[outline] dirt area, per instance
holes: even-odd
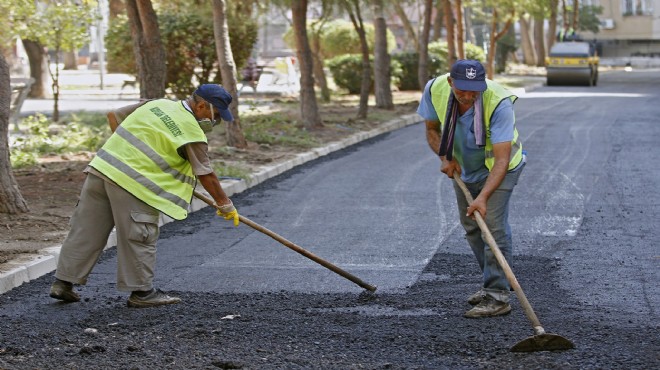
[[[30,209],[28,213],[14,215],[0,214],[0,266],[0,274],[13,267],[7,262],[41,253],[40,249],[60,245],[66,236],[69,228],[68,222],[77,202],[80,190],[85,177],[83,170],[95,153],[77,153],[41,158],[38,166],[14,171],[20,190]],[[419,100],[419,92],[396,92],[395,97],[395,110],[379,110],[370,104],[368,120],[355,120],[357,109],[357,97],[353,96],[338,97],[330,103],[319,105],[324,124],[322,128],[307,131],[319,147],[352,135],[360,131],[368,131],[399,116],[414,113]],[[208,140],[212,159],[225,165],[238,167],[247,172],[255,172],[265,165],[271,165],[285,161],[308,149],[275,144],[258,144],[250,141],[247,149],[227,148],[221,128],[216,128]],[[291,116],[294,121],[298,115],[299,106],[293,98],[264,99],[260,98],[253,109],[261,109],[267,112],[276,112],[284,117]]]

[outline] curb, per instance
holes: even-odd
[[[272,166],[268,166],[250,176],[249,180],[224,180],[220,182],[226,194],[230,197],[235,194],[240,193],[256,185],[305,163],[379,135],[412,125],[421,121],[420,117],[415,113],[387,122],[380,127],[369,131],[357,133],[337,142],[333,142],[324,147],[315,148],[308,152],[298,154],[295,158]],[[41,254],[24,258],[19,258],[9,263],[16,266],[8,271],[0,274],[0,295],[25,283],[38,278],[55,270],[62,245],[40,249]],[[190,213],[195,212],[209,205],[198,199],[193,198]],[[116,246],[116,235],[114,229],[109,237],[105,250]],[[170,223],[174,220],[161,214],[159,225]],[[197,188],[201,193],[210,196],[203,188]]]

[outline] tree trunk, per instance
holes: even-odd
[[[324,59],[320,50],[320,37],[317,30],[312,36],[312,40],[311,40],[313,47],[311,47],[313,60],[313,67],[315,80],[319,87],[321,91],[321,98],[323,102],[329,102],[331,99],[331,93],[328,85],[324,67]]]
[[[48,64],[44,47],[39,43],[35,41],[23,39],[22,42],[27,54],[30,67],[30,76],[35,80],[28,95],[31,98],[46,99],[52,97],[49,81],[50,79],[48,69]]]
[[[140,98],[147,99],[162,98],[165,94],[166,70],[166,56],[161,40],[158,24],[157,16],[152,5],[151,0],[127,0],[126,6],[129,22],[130,23],[137,69],[137,77],[140,88]]]
[[[447,32],[446,38],[448,45],[448,52],[447,61],[449,66],[452,66],[456,61],[456,59],[455,27],[452,9],[451,8],[451,0],[441,0],[443,3],[445,20],[445,24]]]
[[[63,56],[64,70],[78,70],[78,65],[77,61],[78,57],[78,52],[74,50],[74,51],[63,52]]]
[[[515,10],[512,10],[512,15],[507,21],[504,26],[502,30],[498,32],[498,24],[499,22],[497,9],[493,8],[492,13],[491,26],[489,42],[489,49],[487,57],[487,63],[486,68],[487,78],[492,80],[494,76],[494,61],[496,53],[496,49],[497,41],[505,35],[512,23],[513,17],[515,14]]]
[[[314,87],[313,64],[313,60],[308,38],[306,24],[307,0],[292,1],[292,20],[296,44],[297,56],[301,75],[300,78],[300,95],[301,117],[303,124],[306,128],[317,128],[322,126],[322,121],[319,112]]]
[[[26,202],[21,194],[11,167],[8,137],[9,131],[9,115],[11,96],[10,78],[9,67],[3,54],[0,52],[0,213],[14,214],[28,212],[29,210]]]
[[[461,59],[465,59],[464,44],[464,29],[463,25],[464,25],[462,4],[462,0],[455,0],[456,12],[456,34],[458,58]]]
[[[230,41],[226,17],[226,5],[225,0],[213,0],[213,17],[214,35],[217,55],[223,84],[225,89],[229,92],[233,99],[229,108],[234,118],[233,122],[225,122],[227,145],[239,148],[247,148],[247,143],[240,124],[239,108],[239,99],[237,91],[237,74]]]
[[[400,1],[394,1],[393,4],[396,15],[399,17],[406,32],[411,42],[412,43],[406,43],[406,45],[412,45],[415,51],[419,50],[419,45],[416,33],[406,13],[402,6]],[[409,47],[405,49],[411,49]]]
[[[58,44],[53,53],[55,57],[54,63],[51,62],[50,57],[47,58],[49,66],[53,65],[55,70],[54,75],[49,67],[49,71],[52,81],[53,101],[54,102],[52,119],[55,122],[59,122],[59,98],[60,92],[59,87],[59,72],[60,70],[59,65],[60,61],[59,58],[61,49]]]
[[[579,0],[573,0],[573,11],[572,28],[577,34],[579,27]]]
[[[463,19],[464,17],[466,32],[466,42],[470,43],[475,44],[476,40],[476,36],[474,32],[472,20],[472,10],[469,6],[465,8]]]
[[[519,21],[520,27],[521,46],[523,53],[523,64],[530,66],[536,64],[536,58],[530,35],[529,14],[525,14],[520,17]]]
[[[123,1],[121,0],[110,0],[109,3],[109,18],[112,19],[116,18],[117,16],[125,13],[126,11],[126,7]]]
[[[384,16],[383,5],[383,0],[373,0],[374,22],[375,33],[374,54],[374,80],[376,107],[384,109],[394,109],[391,86],[390,56],[387,49],[387,24]]]
[[[422,20],[423,24],[419,39],[419,52],[418,75],[418,79],[420,90],[424,90],[424,88],[429,79],[430,75],[428,63],[429,59],[428,47],[430,34],[431,22],[431,17],[433,5],[433,0],[425,0],[424,10],[424,15]]]
[[[548,22],[547,46],[548,53],[554,44],[557,32],[557,22],[558,8],[559,0],[550,0],[550,16]]]
[[[359,37],[362,57],[362,72],[360,96],[357,118],[366,120],[368,112],[368,100],[371,87],[371,68],[369,58],[370,54],[366,37],[366,33],[361,14],[359,0],[344,0],[343,4],[348,13],[350,18]]]
[[[437,41],[441,39],[442,28],[443,24],[443,1],[436,1],[435,12],[433,23],[433,33],[432,40]]]
[[[545,61],[546,53],[544,35],[544,20],[542,16],[538,16],[534,18],[533,33],[533,37],[536,54],[536,66],[540,67],[545,65]]]

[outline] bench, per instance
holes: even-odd
[[[20,112],[23,104],[35,81],[34,78],[10,78],[11,94],[10,109],[9,124],[13,123],[17,132],[19,130],[18,123],[20,116]]]

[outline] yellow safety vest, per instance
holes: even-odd
[[[509,98],[513,104],[517,100],[517,96],[514,95],[508,90],[492,80],[486,79],[487,85],[487,90],[483,92],[482,96],[483,110],[483,117],[486,133],[486,142],[484,147],[485,157],[485,166],[491,171],[495,160],[493,150],[493,145],[490,139],[490,120],[493,113],[502,100]],[[430,88],[432,102],[438,116],[442,120],[438,128],[438,132],[442,132],[448,119],[447,116],[449,97],[451,93],[451,88],[447,80],[448,74],[437,77]],[[514,121],[514,137],[511,143],[512,146],[508,170],[513,169],[519,165],[522,158],[522,146]]]
[[[186,110],[181,102],[161,99],[148,102],[138,108],[122,122],[115,132],[97,153],[90,165],[121,187],[139,199],[176,220],[186,219],[196,180],[190,162],[180,156],[178,150],[188,143],[197,142],[207,142],[207,138],[199,126],[193,114]]]

